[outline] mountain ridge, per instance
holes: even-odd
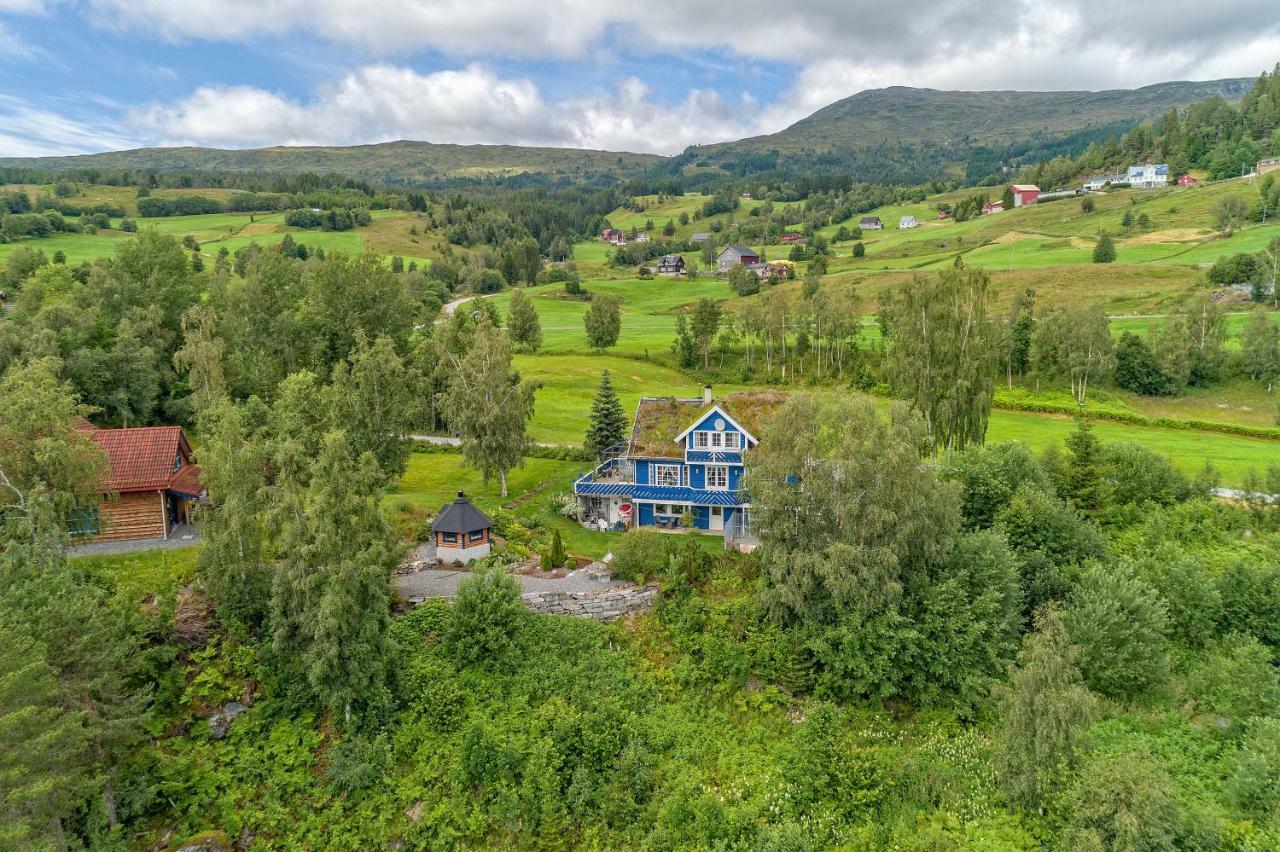
[[[1037,140],[1060,139],[1086,130],[1120,127],[1211,97],[1239,98],[1254,83],[1253,78],[1226,78],[1212,81],[1169,81],[1132,89],[1040,91],[1014,90],[965,91],[902,86],[865,90],[829,104],[777,132],[730,141],[692,146],[677,157],[566,147],[440,143],[404,140],[345,146],[277,146],[243,149],[208,148],[199,146],[157,147],[53,157],[0,158],[0,167],[60,171],[87,168],[161,172],[214,171],[284,175],[306,172],[339,173],[374,182],[396,185],[464,178],[509,177],[526,173],[579,178],[636,176],[652,168],[696,158],[697,165],[742,171],[741,162],[764,156],[764,167],[757,164],[745,171],[758,171],[815,153],[842,152],[825,163],[825,169],[890,173],[922,146],[931,146],[958,160],[979,145],[1007,146]]]

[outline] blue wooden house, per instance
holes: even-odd
[[[574,487],[584,524],[620,531],[635,526],[674,529],[684,527],[725,537],[728,546],[750,545],[749,502],[742,488],[745,456],[757,446],[760,421],[784,400],[778,392],[741,393],[714,400],[708,387],[700,399],[646,398],[639,401],[628,445],[577,480]]]

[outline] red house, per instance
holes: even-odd
[[[1001,212],[1003,211],[1003,201],[997,201],[995,202],[987,202],[983,204],[981,212],[984,214],[991,214]]]
[[[626,240],[624,233],[620,230],[615,228],[608,228],[603,231],[601,235],[601,241],[617,245],[620,244],[625,244]]]
[[[1185,174],[1178,179],[1177,184],[1178,186],[1183,187],[1195,186],[1199,183],[1195,178],[1188,174]]]
[[[1026,185],[1012,184],[1010,187],[1013,197],[1014,206],[1019,207],[1035,203],[1039,196],[1040,190],[1038,186],[1034,185]]]

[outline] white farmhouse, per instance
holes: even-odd
[[[1149,189],[1166,187],[1168,182],[1169,169],[1167,164],[1145,164],[1128,167],[1125,179],[1133,188]]]

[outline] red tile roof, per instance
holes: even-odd
[[[194,482],[198,486],[199,470],[188,463],[191,449],[179,426],[161,426],[117,429],[95,429],[88,434],[107,454],[111,470],[108,480],[102,486],[103,492],[125,492],[173,489],[188,493]],[[179,468],[175,471],[174,462],[182,452]],[[200,488],[193,493],[200,494],[204,488]],[[180,482],[183,488],[174,488]]]

